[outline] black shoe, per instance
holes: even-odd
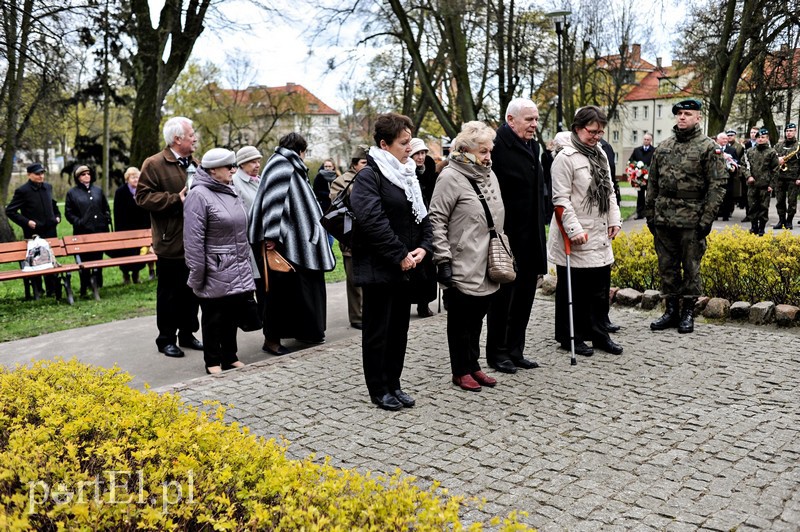
[[[158,351],[169,357],[177,358],[184,357],[185,353],[175,344],[167,344],[163,346],[158,348]]]
[[[608,322],[600,326],[605,330],[605,331],[610,333],[614,333],[618,332],[621,328],[621,326],[614,324],[610,322]]]
[[[517,372],[517,368],[514,363],[510,360],[503,360],[498,362],[488,362],[488,365],[492,368],[500,372],[504,373],[513,374]]]
[[[289,349],[282,345],[278,343],[278,348],[274,350],[269,347],[265,342],[262,347],[262,351],[263,351],[276,356],[280,356],[285,355],[290,353]]]
[[[583,341],[575,341],[575,354],[588,357],[594,355],[594,350],[590,347]],[[561,348],[567,351],[571,351],[571,347],[570,342],[561,342]]]
[[[512,360],[512,362],[517,368],[528,369],[532,369],[540,367],[537,362],[524,358],[517,360]]]
[[[363,330],[363,326],[362,323],[352,323],[351,321],[350,325],[352,329],[353,328],[359,330]]]
[[[415,405],[415,400],[411,396],[404,392],[400,389],[398,389],[393,392],[394,397],[405,407],[410,408]]]
[[[203,350],[203,344],[192,335],[192,336],[183,339],[179,339],[178,345],[185,348],[201,351]]]
[[[399,410],[403,408],[403,404],[393,395],[389,393],[384,394],[379,396],[371,396],[371,401],[382,409],[386,410],[395,411]]]
[[[609,338],[610,339],[606,339],[598,341],[594,341],[593,344],[594,348],[599,349],[606,352],[611,354],[618,355],[623,352],[623,347],[613,341]]]
[[[793,226],[792,222],[788,222],[784,224],[784,228],[788,230],[793,230]]]
[[[420,304],[418,305],[417,306],[417,312],[419,317],[423,318],[430,317],[434,316],[434,314],[427,304]]]

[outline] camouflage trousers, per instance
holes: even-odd
[[[789,180],[779,179],[775,190],[777,201],[777,211],[780,219],[786,222],[791,222],[797,211],[797,204],[798,192],[800,188],[796,185],[794,180]]]
[[[770,193],[766,188],[758,188],[751,186],[748,190],[748,199],[749,209],[748,214],[750,217],[752,222],[763,222],[765,225],[768,220]]]
[[[673,297],[694,298],[699,297],[702,293],[702,285],[700,275],[700,264],[707,247],[706,238],[699,238],[695,229],[682,229],[657,226],[654,240],[662,286],[661,291],[663,296],[667,298]]]

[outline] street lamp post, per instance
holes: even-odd
[[[563,130],[563,110],[562,97],[563,93],[562,82],[562,35],[567,26],[566,18],[572,12],[566,11],[556,11],[545,14],[547,17],[555,19],[555,29],[557,36],[557,133]]]

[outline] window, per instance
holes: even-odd
[[[633,114],[633,118],[636,119],[638,118],[638,108],[639,107],[635,106],[632,108]]]
[[[662,117],[662,113],[663,105],[659,104],[657,107],[657,117],[660,118]]]
[[[619,140],[619,131],[616,131],[616,130],[612,132],[612,141],[614,142],[618,142]]]
[[[615,109],[613,113],[613,119],[619,119],[619,110],[617,109]]]
[[[323,124],[326,125],[326,126],[331,125],[331,118],[327,116],[325,117],[323,117]]]
[[[637,130],[633,130],[632,133],[632,139],[634,144],[638,144],[638,132]]]
[[[648,118],[648,112],[649,108],[648,106],[644,106],[643,109],[643,116],[645,119]]]
[[[656,129],[656,136],[653,140],[654,143],[656,143],[661,139],[662,135],[662,130],[658,129],[657,131]]]

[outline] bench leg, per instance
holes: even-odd
[[[67,272],[63,277],[63,284],[68,304],[73,305],[74,303],[74,295],[71,286],[71,273]]]
[[[93,296],[96,301],[100,301],[99,290],[100,281],[98,273],[99,270],[94,269],[90,273],[90,277],[89,277],[91,289],[92,289]]]
[[[53,289],[54,295],[56,300],[59,301],[62,299],[62,290],[63,276],[66,274],[60,274],[55,276],[55,281]]]

